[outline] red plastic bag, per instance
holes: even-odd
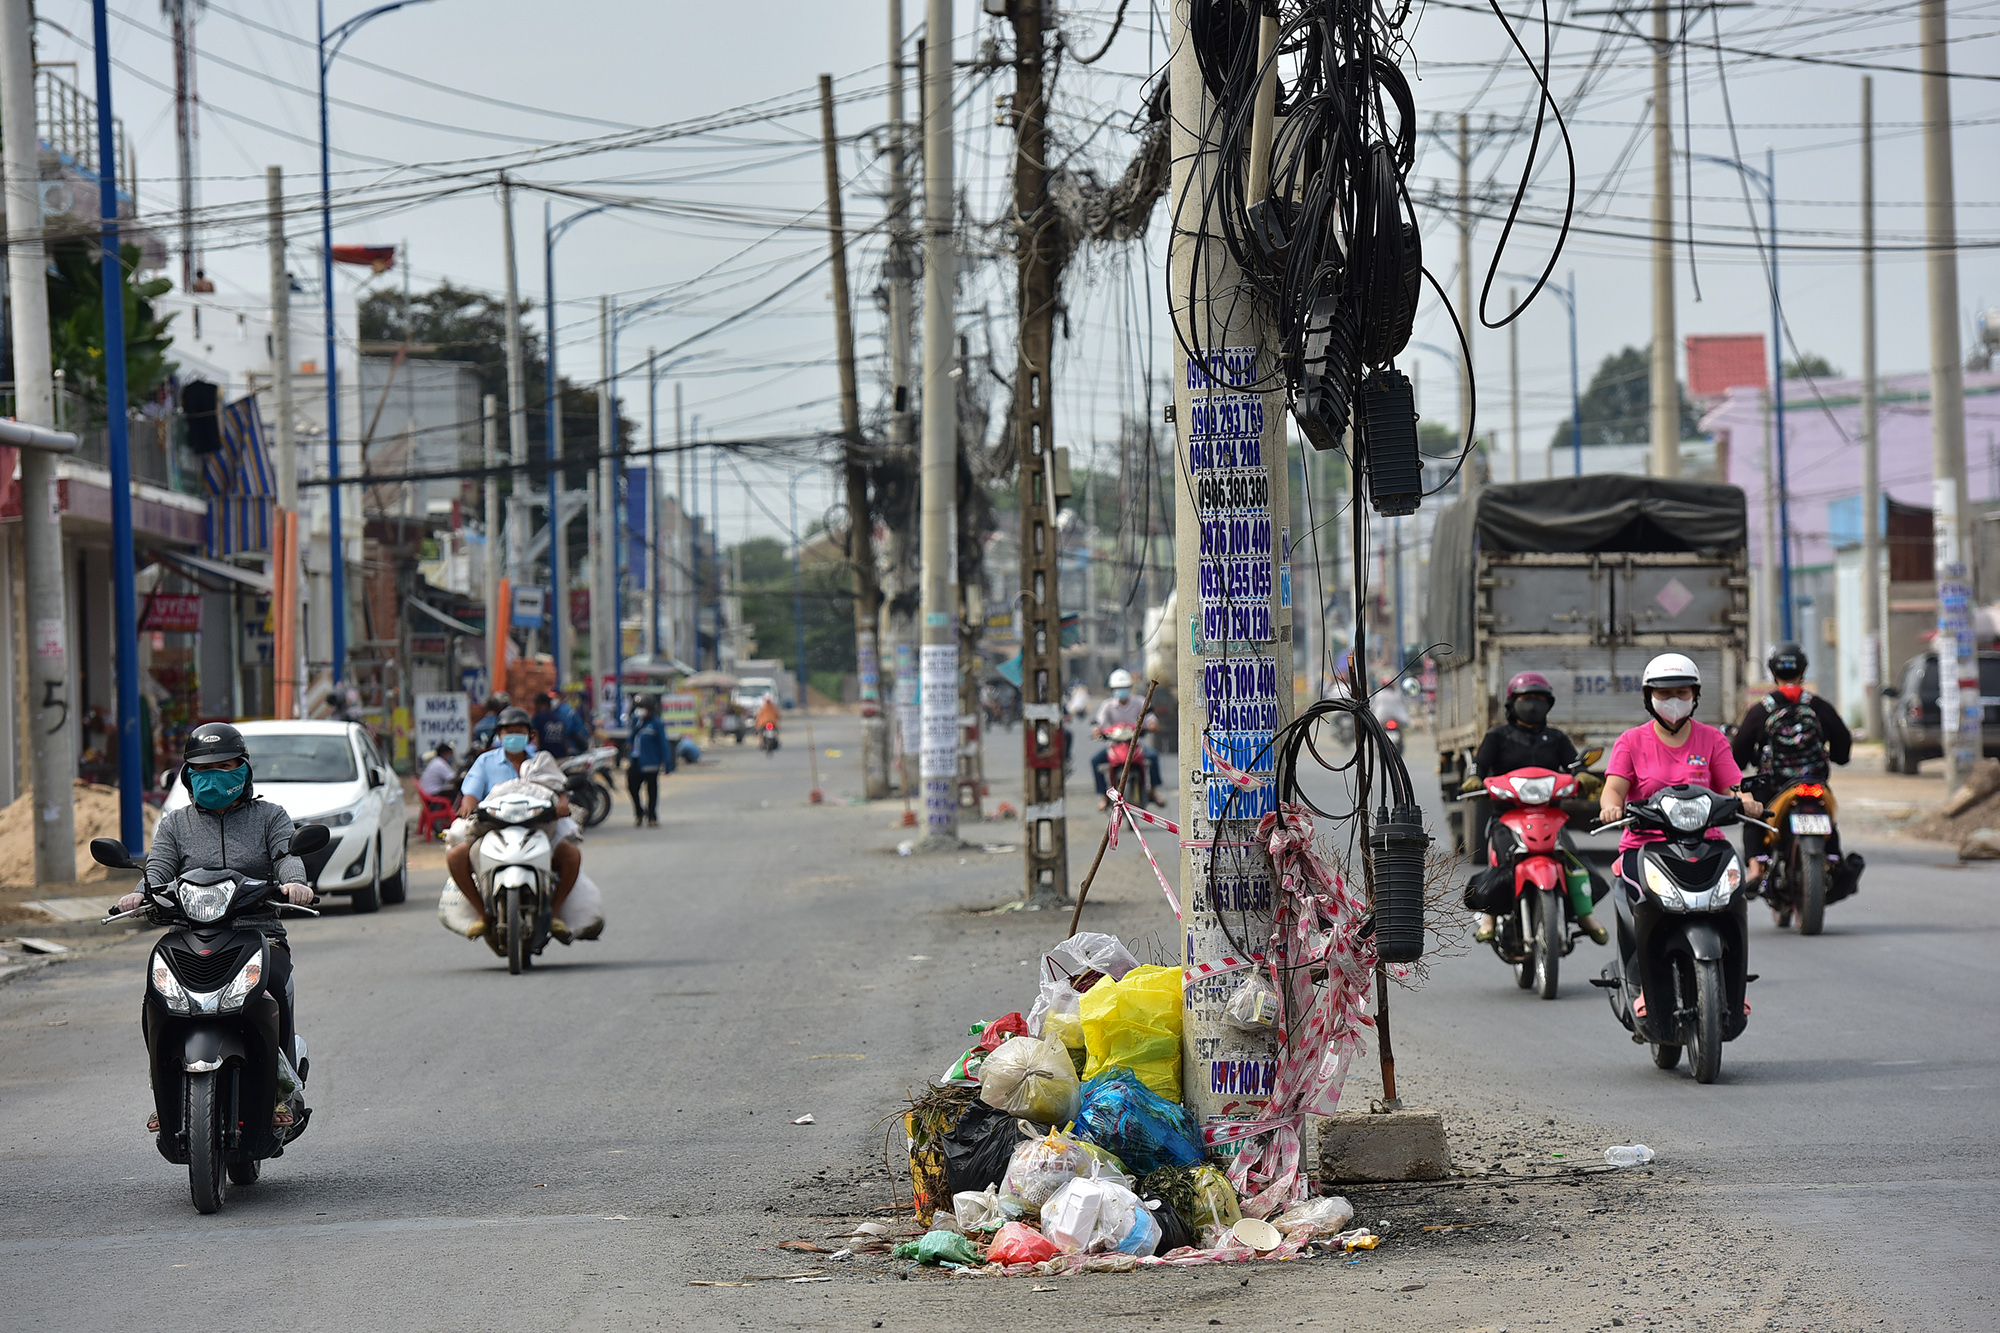
[[[1028,1035],[1025,1021],[1019,1012],[1011,1012],[989,1023],[982,1032],[974,1049],[990,1053],[1012,1037]]]
[[[1043,1262],[1061,1252],[1060,1247],[1036,1230],[1018,1221],[1010,1221],[1004,1225],[996,1235],[987,1253],[988,1262],[1006,1265]]]

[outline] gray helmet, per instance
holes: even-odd
[[[532,719],[525,709],[515,706],[510,706],[501,713],[497,725],[497,729],[503,729],[513,726],[522,726],[533,727]]]

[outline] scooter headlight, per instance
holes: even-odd
[[[1644,875],[1647,888],[1670,910],[1685,910],[1685,904],[1680,888],[1667,873],[1655,862],[1647,860],[1644,865]]]
[[[1732,856],[1729,863],[1715,889],[1715,905],[1719,907],[1727,903],[1742,883],[1743,871],[1740,859]]]
[[[1703,796],[1689,799],[1664,798],[1661,802],[1661,808],[1675,828],[1684,832],[1693,832],[1702,829],[1709,821],[1711,807],[1710,798]]]
[[[177,891],[183,910],[191,920],[206,923],[219,919],[227,908],[233,893],[233,884],[201,885],[181,884]]]
[[[151,979],[153,987],[166,1002],[174,1013],[189,1013],[190,1006],[187,992],[172,972],[164,956],[155,952],[151,967]]]
[[[1554,776],[1530,779],[1517,779],[1513,784],[1515,791],[1522,802],[1528,804],[1546,804],[1552,799],[1556,784]]]
[[[261,981],[262,957],[260,952],[249,959],[235,977],[218,997],[218,1010],[225,1012],[239,1008],[256,989]]]

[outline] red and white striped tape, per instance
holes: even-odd
[[[1110,806],[1110,821],[1107,848],[1116,850],[1118,842],[1121,818],[1130,826],[1177,920],[1184,917],[1178,899],[1159,866],[1139,827],[1140,822],[1165,829],[1177,837],[1180,831],[1178,824],[1125,801],[1120,791],[1112,787],[1106,793]]]

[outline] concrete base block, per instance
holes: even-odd
[[[1321,1178],[1329,1182],[1384,1182],[1443,1179],[1449,1172],[1450,1160],[1441,1114],[1415,1111],[1381,1113],[1343,1112],[1320,1122],[1319,1151]]]

